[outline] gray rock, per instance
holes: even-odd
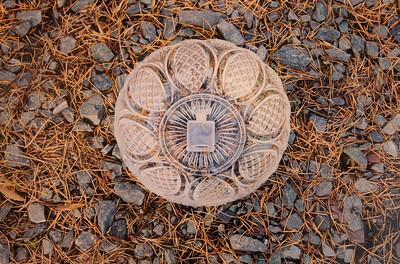
[[[373,33],[378,36],[378,37],[382,39],[386,39],[389,35],[389,31],[387,27],[384,25],[375,25],[373,29]]]
[[[107,240],[105,240],[101,242],[99,246],[100,251],[108,253],[117,248],[117,245],[113,244],[113,243]]]
[[[17,6],[17,2],[16,4],[15,0],[6,0],[3,2],[3,6],[6,8],[11,8],[9,9],[14,8]]]
[[[7,264],[9,263],[10,253],[8,247],[9,246],[1,243],[0,244],[0,264]]]
[[[220,31],[225,40],[226,40],[236,45],[240,46],[244,44],[245,43],[245,39],[243,37],[241,33],[234,25],[230,23],[225,21],[226,20],[221,20],[217,25],[218,30]]]
[[[192,220],[190,220],[187,222],[186,229],[187,234],[191,235],[195,235],[196,233],[196,226],[195,228],[194,224]]]
[[[61,8],[65,5],[66,1],[67,0],[59,0],[55,1],[57,2],[57,7],[60,8]]]
[[[362,208],[362,202],[360,198],[355,196],[346,196],[344,200],[344,209],[343,207],[344,220],[348,225],[350,230],[354,232],[357,231],[361,230],[364,228],[362,218],[361,220]]]
[[[101,63],[103,63],[111,61],[114,57],[114,53],[109,49],[107,45],[103,43],[97,42],[91,48],[92,57],[97,61]]]
[[[46,225],[41,223],[42,224],[37,224],[31,228],[26,229],[24,233],[22,238],[24,242],[28,242],[32,240],[34,238],[41,234],[47,227]]]
[[[126,14],[127,12],[128,16],[133,16],[140,13],[141,12],[141,8],[140,3],[135,3],[137,4],[134,4],[130,6],[126,9]]]
[[[302,219],[297,213],[292,213],[294,214],[289,215],[287,219],[284,221],[283,221],[285,226],[290,229],[300,229],[304,223]]]
[[[164,224],[160,224],[156,225],[153,229],[153,231],[156,235],[160,236],[164,234],[164,228],[165,228]]]
[[[75,243],[75,244],[80,250],[84,251],[86,251],[89,249],[95,244],[98,239],[97,235],[90,231],[84,231],[80,233],[80,235],[76,238]]]
[[[5,159],[7,165],[11,167],[18,168],[22,167],[29,166],[30,162],[30,159],[25,156],[25,154],[19,146],[15,144],[10,144],[6,146],[4,153],[4,161]]]
[[[187,24],[200,27],[203,27],[207,29],[212,29],[219,21],[222,18],[223,14],[215,12],[209,11],[186,10],[185,10],[179,12],[179,22],[182,24]]]
[[[175,34],[175,28],[176,24],[175,19],[171,17],[166,17],[168,18],[164,18],[164,22],[165,26],[163,32],[163,37],[166,39],[172,39]]]
[[[342,36],[341,38],[340,36],[339,43],[339,49],[346,51],[351,49],[351,43],[348,37],[346,36]]]
[[[69,107],[65,109],[64,109],[61,113],[64,118],[67,122],[72,123],[75,119],[75,113],[73,109]],[[79,123],[78,121],[77,128]],[[87,124],[89,127],[91,126]]]
[[[333,28],[329,27],[323,27],[318,31],[317,36],[318,39],[325,41],[332,42],[340,38],[340,32],[337,30]]]
[[[90,175],[87,171],[77,171],[75,175],[79,185],[82,187],[86,188],[92,181],[92,179]]]
[[[351,5],[354,6],[355,6],[365,1],[366,0],[350,0]]]
[[[4,221],[8,215],[12,208],[12,204],[8,202],[4,203],[2,207],[0,209],[0,223]]]
[[[327,121],[326,119],[320,116],[316,115],[311,115],[310,117],[310,121],[314,124],[317,130],[317,131],[321,132],[325,132],[326,131]]]
[[[400,114],[397,114],[397,115],[393,117],[391,121],[390,121],[383,127],[382,132],[386,134],[387,135],[393,135],[398,131],[400,131]],[[382,126],[384,123],[385,122],[381,122]]]
[[[294,46],[295,45],[284,45],[276,52],[273,55],[274,58],[287,67],[304,71],[308,69],[308,65],[310,64],[312,60],[307,51],[303,48]]]
[[[103,73],[104,74],[100,74],[94,75],[91,79],[91,80],[96,88],[102,91],[106,91],[112,87],[113,86],[113,82],[107,75]]]
[[[89,5],[95,3],[96,0],[77,0],[73,5],[71,8],[74,12],[78,12],[84,9]]]
[[[82,117],[88,119],[94,125],[99,125],[102,120],[104,117],[105,113],[105,109],[101,95],[96,94],[83,103],[79,109],[80,113]]]
[[[393,157],[398,157],[399,155],[399,148],[397,144],[392,140],[391,140],[383,143],[383,149],[385,153]]]
[[[328,10],[326,4],[323,2],[317,2],[315,6],[314,11],[312,15],[312,17],[315,21],[320,22],[324,21],[326,18],[328,14]]]
[[[15,83],[18,87],[23,88],[27,88],[30,84],[33,77],[32,72],[28,71],[26,71],[20,74],[19,75],[15,81]]]
[[[370,8],[376,5],[376,0],[366,0],[365,4],[366,6],[366,7]]]
[[[60,47],[59,47],[61,52],[65,54],[69,54],[76,46],[76,44],[77,40],[73,37],[71,36],[67,36],[62,38],[61,37],[60,43]]]
[[[282,201],[284,206],[289,209],[293,208],[294,204],[295,201],[297,197],[297,193],[291,184],[287,183],[283,188],[283,196]]]
[[[391,65],[390,61],[386,58],[380,58],[382,57],[378,58],[378,62],[380,67],[383,71],[389,70],[391,66]]]
[[[364,178],[360,178],[356,180],[354,184],[356,189],[360,192],[362,193],[366,193],[376,191],[378,188],[378,186],[374,183]]]
[[[141,28],[143,37],[149,41],[149,42],[153,42],[156,38],[157,36],[157,32],[155,27],[153,24],[153,23],[146,21],[142,21],[141,24]]]
[[[353,34],[350,37],[353,52],[356,54],[361,52],[364,51],[365,47],[365,39],[363,37]]]
[[[114,217],[116,210],[116,206],[114,202],[112,201],[106,200],[104,201],[99,201],[96,205],[97,223],[102,234],[105,235],[108,231],[113,223]]]
[[[286,247],[282,250],[282,256],[286,259],[298,260],[301,259],[302,254],[302,250],[297,246],[294,245]]]
[[[115,179],[117,177],[122,175],[122,167],[120,164],[113,162],[103,161],[102,164],[102,168],[108,172],[111,179]]]
[[[30,204],[27,209],[28,211],[29,219],[34,223],[39,223],[46,222],[46,218],[44,212],[44,206],[40,204],[34,203],[32,204]]]
[[[49,235],[51,239],[54,243],[58,243],[58,242],[62,241],[62,239],[63,237],[61,232],[57,230],[51,230],[49,233]]]
[[[326,50],[327,55],[332,58],[337,59],[340,61],[345,62],[349,62],[351,57],[349,54],[340,49],[336,48],[331,48]]]
[[[28,256],[28,250],[24,247],[18,247],[17,249],[16,258],[15,256],[16,261],[21,261],[25,260]]]
[[[282,259],[282,253],[280,252],[273,252],[268,260],[268,263],[271,264],[281,264],[282,262],[281,257]]]
[[[317,187],[316,192],[317,196],[326,196],[330,194],[332,190],[332,182],[328,181],[324,181],[324,182],[319,183]]]
[[[0,71],[0,84],[9,84],[14,81],[17,77],[18,76],[14,73],[9,71],[1,70]]]
[[[47,255],[51,255],[52,254],[54,250],[54,246],[52,242],[49,240],[45,238],[46,239],[42,239],[42,250],[43,254],[47,256]]]
[[[332,257],[336,257],[336,253],[335,252],[330,246],[325,243],[322,243],[322,251],[324,256],[329,258]]]
[[[390,33],[399,44],[400,42],[400,24],[396,24],[398,25],[396,26],[392,29],[391,28]]]
[[[32,27],[31,23],[27,21],[24,21],[15,26],[15,33],[20,37],[25,37],[29,32]]]
[[[68,108],[68,102],[64,99],[63,98],[53,110],[53,115],[56,115],[60,113],[66,109]]]
[[[259,58],[263,61],[265,61],[266,57],[268,52],[264,45],[261,45],[257,48],[257,52],[256,53]]]
[[[307,241],[316,246],[319,246],[321,242],[321,240],[319,236],[314,233],[315,232],[310,231],[305,238],[306,240]]]
[[[361,167],[361,169],[365,170],[367,166],[368,162],[364,153],[358,149],[356,148],[349,147],[349,148],[344,149],[344,153],[352,160]]]
[[[174,249],[165,249],[164,254],[164,261],[168,264],[175,264],[177,263],[176,254],[176,250]]]
[[[30,10],[26,11],[21,11],[17,12],[16,18],[21,21],[25,21],[28,22],[34,27],[40,24],[42,20],[42,11],[40,10]]]
[[[371,166],[371,170],[378,173],[383,173],[385,169],[385,167],[383,163],[376,163]]]
[[[303,199],[302,198],[298,198],[300,199],[297,199],[295,203],[295,208],[298,210],[296,211],[303,212],[304,210],[305,204]]]
[[[268,249],[268,245],[263,243],[260,241],[256,239],[238,234],[233,234],[229,239],[231,247],[235,250],[253,252],[259,252],[266,253]]]
[[[354,258],[354,249],[350,248],[348,248],[344,250],[344,263],[351,263]]]
[[[379,52],[379,48],[377,43],[372,41],[367,41],[366,43],[366,47],[367,55],[373,58],[375,58],[377,57]]]
[[[154,254],[152,247],[148,244],[144,243],[137,244],[134,250],[135,256],[140,259],[147,258],[153,256]]]
[[[61,247],[63,248],[70,249],[72,246],[74,242],[74,233],[71,229],[64,237],[61,243]]]
[[[113,223],[110,230],[110,234],[114,237],[116,237],[120,239],[126,239],[127,237],[127,225],[125,219],[119,219]]]
[[[114,188],[115,192],[123,201],[127,203],[131,203],[138,206],[142,205],[144,200],[145,196],[144,192],[138,187],[136,185],[126,182],[116,182]]]
[[[328,230],[331,226],[332,222],[329,216],[324,214],[317,214],[313,219],[315,224],[318,228],[320,231],[324,232]]]
[[[297,22],[299,19],[299,18],[293,10],[289,10],[288,15],[288,20],[291,21]]]
[[[355,127],[361,130],[366,130],[364,129],[368,128],[368,119],[364,117],[362,117],[358,119],[355,125]]]

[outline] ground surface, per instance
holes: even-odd
[[[399,2],[394,0],[308,1],[149,1],[112,1],[88,0],[26,1],[2,0],[0,7],[0,263],[309,263],[400,263],[399,209],[400,201],[399,131],[400,127],[400,46]],[[188,38],[223,38],[252,50],[276,70],[284,82],[292,107],[292,132],[289,146],[278,170],[263,187],[246,199],[215,208],[192,208],[171,204],[151,193],[144,191],[122,164],[112,133],[113,111],[115,99],[127,73],[142,59],[157,48]],[[181,10],[198,10],[203,12],[185,12]]]

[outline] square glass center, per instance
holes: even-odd
[[[211,152],[215,151],[215,121],[202,121],[192,120],[187,122],[187,151],[192,152]]]

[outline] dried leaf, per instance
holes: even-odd
[[[24,197],[23,197],[14,190],[9,188],[0,186],[0,192],[8,199],[16,201],[20,201],[20,202],[24,201]]]

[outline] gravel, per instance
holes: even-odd
[[[43,239],[42,242],[42,250],[43,254],[47,256],[47,255],[51,255],[52,254],[54,250],[54,246],[52,242],[51,241],[47,239]]]
[[[362,208],[362,202],[360,198],[355,196],[346,196],[344,200],[344,206],[343,210],[344,218],[345,221],[348,225],[350,230],[355,232],[356,231],[362,230],[364,227],[363,222],[361,218]]]
[[[105,161],[103,161],[102,164],[102,168],[106,171],[107,171],[110,178],[113,179],[122,175],[122,168],[121,164],[113,162]]]
[[[175,31],[176,23],[175,19],[170,17],[168,17],[164,19],[164,24],[165,26],[163,32],[163,37],[166,39],[171,39],[175,35]]]
[[[62,248],[70,249],[72,246],[74,242],[74,233],[71,229],[70,231],[68,231],[66,235],[64,237],[60,245],[61,245]]]
[[[137,244],[134,250],[135,256],[140,259],[149,258],[147,257],[152,257],[154,254],[154,252],[152,248],[149,244],[143,243]]]
[[[28,250],[24,247],[18,247],[17,250],[17,252],[15,257],[16,261],[21,261],[25,260],[28,256],[29,255]]]
[[[125,202],[127,203],[131,203],[140,207],[143,203],[145,196],[144,192],[137,186],[133,184],[126,182],[116,182],[114,186],[115,193]]]
[[[40,223],[41,224],[37,224],[30,228],[26,229],[23,235],[22,239],[24,242],[28,242],[32,240],[33,239],[38,236],[45,231],[47,227],[46,224]]]
[[[315,21],[319,22],[323,22],[327,17],[328,13],[328,11],[327,7],[325,3],[321,1],[322,2],[317,2],[315,6],[314,11],[312,15],[312,17]]]
[[[283,196],[282,201],[284,206],[289,209],[293,208],[294,204],[295,201],[297,197],[297,193],[296,191],[291,184],[287,183],[283,188],[282,193],[283,191]]]
[[[293,69],[301,70],[305,71],[308,69],[308,65],[310,64],[312,60],[307,51],[303,48],[293,45],[283,45],[278,51],[273,54],[273,56],[277,61],[286,66]]]
[[[49,236],[54,243],[58,243],[62,241],[63,237],[61,232],[57,230],[52,230],[49,232]]]
[[[195,235],[196,233],[196,228],[192,220],[189,220],[186,225],[186,230],[187,234],[191,235]]]
[[[220,13],[209,11],[186,10],[179,12],[179,22],[182,24],[186,24],[194,26],[203,27],[207,29],[213,29],[211,28],[218,24],[219,20],[224,16]]]
[[[367,41],[366,44],[366,49],[367,55],[371,57],[372,58],[376,58],[378,56],[379,52],[379,47],[377,43],[372,41]]]
[[[344,263],[351,263],[354,258],[355,253],[354,249],[350,248],[348,248],[344,250]],[[371,261],[370,263],[372,263]]]
[[[67,54],[71,53],[74,48],[76,47],[76,43],[77,41],[74,37],[70,36],[66,36],[66,37],[61,38],[60,42],[60,46],[59,48],[62,53]]]
[[[114,53],[109,49],[107,45],[103,43],[97,42],[91,47],[91,51],[93,59],[101,63],[110,62],[114,57]]]
[[[238,234],[233,234],[229,239],[231,247],[235,250],[253,252],[259,252],[266,253],[268,249],[268,245],[256,239]]]
[[[112,201],[107,200],[103,201],[99,201],[96,205],[97,223],[102,234],[105,235],[108,231],[113,223],[114,217],[116,210],[116,204]]]
[[[400,114],[398,114],[392,118],[392,120],[387,123],[386,124],[381,131],[387,135],[393,135],[398,131],[400,131]],[[385,122],[381,122],[381,126],[383,123]]]
[[[42,22],[42,12],[39,10],[29,10],[27,11],[23,11],[17,12],[16,18],[21,21],[29,22],[31,25],[32,26],[34,27],[38,25]]]
[[[30,162],[30,159],[26,157],[24,152],[23,151],[18,145],[14,144],[10,144],[6,146],[4,153],[4,161],[5,159],[7,165],[11,167],[18,168],[29,166]]]
[[[176,250],[172,249],[166,249],[164,252],[164,261],[168,264],[175,264],[177,263],[176,256],[177,255]]]
[[[282,256],[286,259],[298,260],[301,259],[302,254],[302,250],[297,246],[294,245],[286,247],[282,250]]]
[[[336,254],[334,250],[328,245],[326,243],[322,243],[322,251],[324,256],[329,258],[334,257],[336,257]]]
[[[326,196],[330,194],[332,190],[332,182],[328,181],[324,181],[324,182],[319,183],[316,189],[316,192],[317,196]]]
[[[80,113],[82,117],[87,119],[94,125],[99,125],[105,115],[105,109],[101,95],[96,94],[84,102],[79,109]]]
[[[112,224],[110,231],[111,236],[121,239],[126,239],[127,237],[127,225],[125,219],[119,219]]]
[[[350,61],[351,56],[347,53],[341,50],[342,49],[335,48],[331,48],[326,50],[326,54],[330,57],[346,63]]]
[[[383,71],[389,70],[391,66],[391,65],[390,61],[386,58],[378,58],[378,62],[380,67]]]
[[[79,0],[75,2],[71,8],[74,12],[78,12],[85,9],[87,6],[96,2],[96,0]]]
[[[217,24],[217,27],[219,31],[220,31],[224,39],[236,45],[240,46],[244,44],[245,43],[245,39],[243,37],[241,32],[232,24],[223,20]]]
[[[5,221],[6,218],[10,212],[12,208],[12,204],[8,202],[7,202],[5,203],[4,203],[0,209],[0,223],[4,221]]]
[[[349,148],[344,149],[344,153],[352,160],[364,170],[367,168],[368,162],[364,153],[358,149],[356,148],[349,147]]]
[[[382,39],[386,39],[389,35],[389,31],[387,27],[384,25],[378,25],[374,26],[374,27],[372,32],[377,36]]]
[[[352,51],[356,54],[360,53],[360,52],[364,51],[365,47],[365,39],[363,37],[353,34],[351,34],[350,38],[352,47]]]
[[[294,214],[289,215],[286,220],[282,221],[284,222],[283,225],[290,229],[300,229],[302,227],[304,223],[302,219],[297,213],[292,213]]]
[[[325,41],[332,42],[340,38],[340,32],[337,30],[333,28],[329,27],[323,27],[318,31],[317,36],[318,39]]]
[[[103,74],[97,74],[92,77],[91,80],[94,86],[101,91],[106,91],[112,87],[113,86],[113,82],[107,74],[101,73]]]
[[[30,204],[27,209],[28,211],[29,219],[34,223],[41,223],[46,222],[46,218],[44,212],[44,206],[40,204],[34,203],[32,204]]]
[[[84,231],[80,233],[80,235],[76,238],[75,243],[75,244],[80,250],[84,251],[86,251],[89,249],[95,244],[98,239],[97,235],[90,231]]]
[[[153,23],[147,21],[143,21],[141,24],[141,28],[143,37],[149,41],[149,42],[153,42],[156,38],[157,36],[157,32],[155,27]]]
[[[1,243],[0,244],[0,264],[7,264],[9,263],[10,253],[8,247],[9,246]]]
[[[399,156],[399,146],[392,140],[391,140],[383,143],[383,149],[385,153],[395,158]]]
[[[18,76],[14,73],[9,71],[1,70],[0,71],[0,84],[9,84],[14,81],[17,77]]]
[[[362,193],[366,193],[376,191],[378,188],[378,186],[372,182],[364,178],[360,178],[356,180],[354,184],[356,189],[360,192]]]

